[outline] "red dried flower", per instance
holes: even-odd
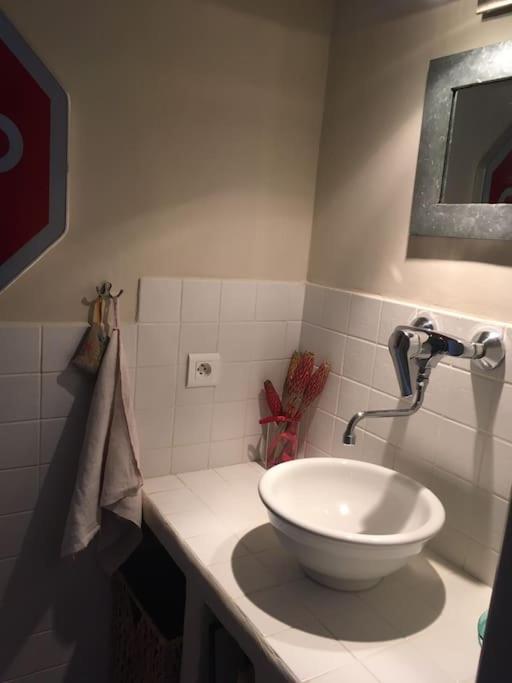
[[[272,415],[277,416],[282,415],[282,405],[281,400],[277,391],[270,380],[266,380],[264,383],[264,386],[267,402]]]

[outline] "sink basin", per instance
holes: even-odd
[[[445,515],[443,505],[431,491],[412,479],[387,468],[359,461],[333,458],[308,458],[280,464],[266,472],[260,480],[259,494],[268,511],[269,518],[281,542],[296,558],[306,573],[315,580],[334,589],[354,591],[370,588],[385,576],[399,569],[413,556],[419,554],[426,542],[438,533],[444,523]]]

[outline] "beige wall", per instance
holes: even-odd
[[[360,2],[340,3],[332,48],[321,150],[309,275],[310,281],[453,308],[486,317],[512,321],[512,242],[493,242],[466,240],[421,238],[407,239],[427,68],[431,58],[512,38],[512,15],[483,21],[475,15],[476,0],[365,0]]]
[[[80,320],[84,315],[80,298],[92,295],[96,283],[106,278],[125,289],[124,318],[134,318],[137,280],[142,275],[304,279],[306,275],[331,20],[331,0],[55,0],[0,0],[0,5],[69,93],[71,101],[69,231],[65,239],[0,296],[0,320]]]

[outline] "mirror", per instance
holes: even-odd
[[[512,239],[512,41],[434,60],[430,64],[425,100],[411,221],[411,234],[484,239]]]
[[[485,204],[512,203],[512,79],[471,86],[454,90],[450,131],[448,141],[441,203],[456,204],[480,203]]]

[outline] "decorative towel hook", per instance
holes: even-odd
[[[105,300],[112,299],[117,299],[122,295],[124,290],[122,288],[115,296],[111,291],[112,287],[112,283],[105,281],[101,285],[96,287],[96,289],[98,296]]]

